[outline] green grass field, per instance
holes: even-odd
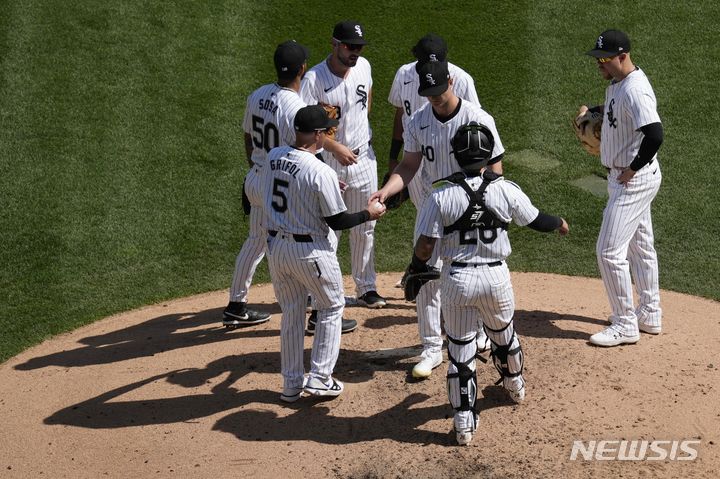
[[[0,22],[0,179],[0,362],[48,337],[116,312],[171,298],[228,287],[236,255],[247,231],[247,219],[241,212],[239,191],[246,170],[241,127],[245,99],[252,90],[275,79],[271,56],[277,43],[292,38],[310,47],[312,65],[328,54],[333,23],[350,17],[363,21],[371,44],[364,52],[374,68],[374,101],[371,119],[380,177],[385,173],[393,111],[386,99],[396,67],[411,60],[410,47],[428,30],[445,36],[452,60],[474,76],[482,104],[495,118],[507,151],[506,176],[520,184],[541,209],[567,217],[572,235],[563,239],[514,227],[511,269],[597,276],[594,248],[605,200],[569,184],[573,180],[604,171],[597,160],[582,152],[568,125],[579,104],[602,102],[605,85],[585,52],[600,31],[610,27],[626,29],[634,43],[633,60],[646,71],[655,89],[667,137],[660,153],[664,182],[653,209],[662,287],[720,300],[720,282],[717,138],[720,56],[716,44],[720,6],[714,3],[657,1],[580,3],[568,1],[470,2],[470,8],[448,1],[368,1],[361,7],[328,9],[325,3],[223,1],[109,2],[90,0],[77,2],[4,0]],[[377,270],[402,271],[409,259],[414,211],[409,204],[385,217],[377,226]],[[340,252],[343,265],[348,266],[346,234]],[[264,262],[255,282],[270,280]]]

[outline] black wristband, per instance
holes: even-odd
[[[592,107],[588,108],[588,111],[591,113],[602,113],[603,105],[599,105]]]
[[[392,138],[391,143],[389,155],[389,159],[392,160],[397,160],[399,156],[400,151],[402,150],[403,144],[403,140],[393,139]]]

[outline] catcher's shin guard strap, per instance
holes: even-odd
[[[520,343],[515,333],[513,335],[508,345],[500,346],[491,340],[491,354],[494,365],[501,376],[499,383],[504,378],[521,376],[523,369],[524,357]]]
[[[457,411],[471,411],[475,412],[475,404],[477,396],[477,380],[474,354],[467,362],[458,362],[448,353],[450,363],[447,376],[447,387],[449,400],[453,408]]]

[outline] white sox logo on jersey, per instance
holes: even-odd
[[[617,129],[617,119],[614,115],[614,111],[613,106],[614,108],[615,99],[613,98],[610,102],[608,108],[607,116],[609,125],[612,127]]]
[[[356,90],[356,94],[360,97],[356,103],[357,104],[362,104],[362,109],[367,109],[367,93],[365,89],[365,85],[361,85],[363,84],[357,86]]]

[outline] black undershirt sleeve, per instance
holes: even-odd
[[[555,216],[546,214],[542,212],[539,212],[538,216],[530,223],[527,226],[537,231],[542,232],[550,232],[555,230],[559,228],[562,224],[562,218]]]
[[[330,228],[334,230],[343,230],[351,228],[367,221],[370,219],[370,212],[363,210],[356,213],[347,213],[347,211],[328,217],[324,217],[324,219]]]
[[[630,166],[633,171],[637,171],[650,162],[657,152],[663,141],[664,132],[663,131],[662,124],[658,122],[642,126],[640,130],[644,135],[643,139],[640,145],[638,153]]]

